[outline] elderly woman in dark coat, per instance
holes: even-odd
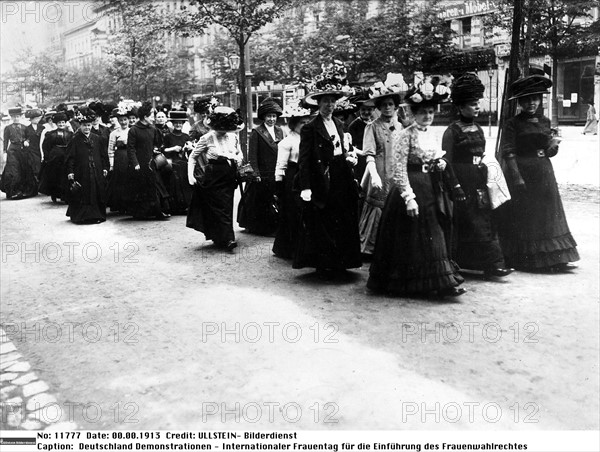
[[[452,87],[452,100],[460,114],[459,120],[452,123],[445,131],[442,142],[442,149],[446,152],[445,159],[451,164],[465,197],[460,199],[455,207],[456,242],[454,259],[462,269],[483,271],[485,276],[505,277],[513,271],[506,268],[495,225],[492,219],[492,211],[487,188],[488,168],[482,161],[485,151],[485,136],[483,130],[473,119],[479,114],[479,101],[483,96],[484,86],[476,75],[468,73],[457,79]]]
[[[127,146],[129,164],[133,171],[130,178],[131,185],[127,208],[127,213],[138,219],[153,218],[160,220],[167,219],[170,215],[166,213],[169,209],[169,195],[159,175],[154,158],[160,151],[162,144],[161,134],[154,127],[151,123],[152,105],[146,101],[138,110],[139,121],[129,128]]]
[[[305,99],[306,104],[319,106],[319,114],[302,128],[299,152],[299,186],[303,203],[302,212],[302,227],[293,263],[293,268],[314,267],[321,278],[333,276],[331,272],[337,272],[362,266],[358,226],[358,189],[355,183],[352,168],[357,162],[356,157],[348,152],[345,146],[343,124],[332,116],[337,100],[344,96],[343,92],[329,89],[322,89],[308,95]]]
[[[202,136],[188,159],[188,181],[194,188],[186,223],[186,226],[204,233],[207,240],[212,240],[217,247],[231,251],[237,246],[233,229],[233,208],[234,192],[237,185],[237,167],[242,161],[242,154],[237,133],[243,129],[244,125],[240,117],[232,108],[221,106],[216,108],[206,119],[207,126],[211,128],[210,132]]]
[[[70,186],[69,205],[66,215],[70,217],[71,221],[79,224],[104,222],[106,218],[106,178],[110,165],[107,150],[103,145],[101,137],[91,132],[94,115],[81,118],[80,128],[74,135],[67,147],[66,165]]]
[[[556,155],[558,151],[559,139],[554,138],[550,126],[550,120],[540,110],[543,95],[553,83],[541,75],[533,75],[515,81],[511,87],[512,99],[517,99],[522,111],[506,123],[503,133],[500,158],[504,161],[503,169],[513,199],[501,208],[499,214],[500,223],[499,228],[500,242],[508,265],[522,270],[556,272],[568,271],[576,267],[570,263],[579,260],[576,244],[569,229],[550,158]]]
[[[258,118],[264,122],[251,132],[249,144],[248,160],[254,172],[253,178],[247,185],[244,191],[244,195],[239,207],[238,224],[250,232],[262,235],[271,235],[276,231],[278,220],[278,213],[275,207],[275,169],[277,160],[278,144],[285,136],[283,130],[276,123],[277,119],[282,113],[281,107],[272,99],[266,99],[258,108]]]

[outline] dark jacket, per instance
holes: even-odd
[[[33,125],[30,124],[25,131],[25,139],[29,141],[29,150],[33,152],[35,155],[39,156],[41,155],[40,146],[40,142],[41,134],[44,128],[41,124],[38,124],[37,129],[34,129]]]
[[[88,199],[90,195],[91,183],[91,173],[95,173],[95,179],[98,186],[100,198],[104,199],[104,179],[103,170],[108,171],[110,167],[107,149],[101,145],[102,138],[92,132],[87,138],[81,131],[77,131],[67,145],[67,156],[66,160],[67,174],[74,173],[74,178],[82,187],[78,196],[82,199]]]
[[[138,122],[130,128],[128,133],[127,150],[129,162],[132,168],[139,164],[142,170],[148,169],[151,161],[154,157],[153,150],[162,146],[162,135],[157,131],[153,125],[148,125]]]
[[[278,148],[278,144],[284,137],[284,133],[280,126],[274,125],[276,139],[275,141],[263,123],[252,131],[250,138],[248,160],[252,167],[255,176],[274,181],[274,176],[277,159]]]
[[[329,193],[329,174],[328,167],[334,156],[334,145],[323,122],[321,115],[317,115],[314,119],[305,125],[301,130],[301,138],[299,150],[299,190],[312,189],[312,202],[319,207],[325,206]],[[343,156],[347,155],[348,150],[344,148],[344,135],[342,122],[333,117],[340,138]],[[344,183],[355,188],[353,173],[348,164]]]

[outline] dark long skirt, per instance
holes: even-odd
[[[15,144],[11,144],[7,150],[7,158],[0,182],[0,190],[6,193],[7,199],[20,199],[30,197],[37,195],[37,179],[35,171],[35,167],[34,154],[27,149]]]
[[[192,186],[188,183],[187,166],[187,161],[177,156],[172,159],[172,171],[163,177],[164,183],[171,198],[170,203],[170,214],[181,215],[186,214],[191,201],[193,190]]]
[[[301,223],[296,252],[294,256],[293,269],[308,268],[340,270],[361,267],[360,239],[358,230],[357,191],[353,177],[348,174],[348,168],[344,157],[340,156],[333,159],[329,166],[330,184],[329,196],[324,207],[320,208],[311,202],[304,202],[301,211]]]
[[[115,149],[113,168],[110,174],[107,191],[107,206],[109,206],[111,211],[126,213],[127,207],[128,173],[128,158],[126,148],[119,148]]]
[[[89,173],[89,186],[84,186],[77,192],[71,192],[69,196],[69,205],[66,215],[69,216],[72,222],[80,224],[87,223],[97,223],[106,221],[106,180],[101,176],[99,176],[94,168],[90,168]]]
[[[279,215],[274,207],[275,185],[274,180],[268,179],[264,179],[259,182],[255,181],[248,182],[244,190],[244,195],[238,207],[238,211],[237,220],[240,227],[244,228],[250,232],[261,235],[272,235],[276,231],[279,219]]]
[[[391,189],[384,206],[380,222],[373,260],[367,285],[370,289],[395,294],[420,294],[447,289],[460,285],[464,280],[458,273],[458,268],[449,255],[446,240],[448,236],[448,222],[441,214],[437,197],[433,187],[431,174],[418,171],[408,171],[410,184],[416,196],[416,201],[419,207],[418,217],[409,217],[399,188],[395,186]]]
[[[505,267],[504,259],[497,233],[497,228],[492,218],[492,212],[487,189],[487,167],[483,165],[477,165],[466,163],[452,163],[455,173],[466,195],[466,200],[455,204],[456,227],[457,231],[457,241],[453,257],[461,268],[476,270],[485,270]]]
[[[511,201],[500,207],[498,214],[500,242],[504,253],[507,265],[520,269],[531,270],[546,268],[579,260],[576,243],[570,232],[550,159],[546,157],[526,157],[516,156],[518,167],[527,189],[524,194],[514,196]]]
[[[275,255],[282,258],[289,259],[293,258],[294,253],[298,239],[298,232],[300,225],[300,211],[298,193],[293,190],[293,180],[298,171],[298,165],[294,162],[289,162],[286,171],[284,179],[284,193],[280,201],[280,211],[279,224],[272,250]]]
[[[219,246],[224,245],[229,241],[235,240],[233,228],[233,214],[234,194],[237,184],[236,175],[236,166],[223,161],[216,163],[209,163],[205,169],[205,179],[202,184],[194,185],[192,197],[187,217],[186,226],[201,232],[205,235],[207,240],[211,240]]]
[[[169,205],[170,197],[163,183],[160,175],[157,171],[153,162],[148,166],[142,165],[140,169],[136,171],[130,167],[128,171],[127,181],[128,187],[126,199],[126,208],[127,214],[140,219],[156,217],[169,211]]]
[[[39,192],[55,198],[59,198],[63,200],[67,200],[68,190],[68,183],[65,164],[66,154],[66,146],[54,146],[44,158],[44,162],[42,166],[40,179]]]

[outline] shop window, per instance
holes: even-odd
[[[462,19],[462,34],[465,35],[471,35],[472,29],[472,19],[473,18],[470,17]]]

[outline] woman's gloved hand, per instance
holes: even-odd
[[[312,196],[312,192],[311,189],[305,189],[301,191],[300,196],[302,200],[307,202],[311,201]]]

